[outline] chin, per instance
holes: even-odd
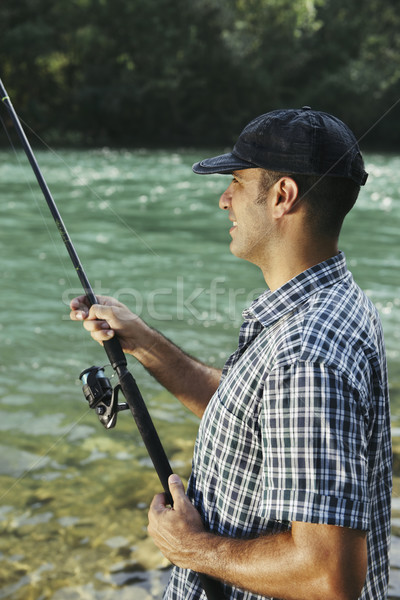
[[[233,240],[230,244],[230,252],[237,258],[244,260],[257,266],[261,268],[260,266],[260,262],[254,254],[252,254],[245,248],[238,246]]]
[[[231,253],[236,257],[250,262],[253,262],[247,253],[242,249],[235,247],[235,245],[231,243],[230,248]]]

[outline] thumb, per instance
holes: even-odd
[[[174,474],[169,476],[168,483],[169,487],[172,497],[174,504],[178,501],[186,498],[184,487],[182,481],[178,475]]]

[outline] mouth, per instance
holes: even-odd
[[[237,222],[235,221],[232,222],[233,224],[229,231],[231,233],[235,230],[237,226]]]

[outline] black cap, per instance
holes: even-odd
[[[353,133],[340,119],[327,113],[313,110],[307,105],[300,109],[288,109],[276,110],[262,115],[254,119],[244,128],[231,152],[201,161],[193,165],[193,171],[198,174],[231,173],[236,170],[251,168],[259,168],[292,174],[303,174],[349,178],[361,186],[365,184],[368,176],[364,168],[364,162],[356,139]]]

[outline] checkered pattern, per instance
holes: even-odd
[[[340,254],[304,272],[274,292],[267,291],[245,311],[237,351],[227,360],[218,390],[210,401],[201,423],[195,449],[188,494],[201,514],[207,529],[218,534],[238,538],[289,530],[293,521],[330,524],[368,531],[368,573],[361,600],[377,600],[386,598],[389,571],[388,550],[390,535],[391,458],[390,416],[385,357],[381,327],[376,310],[354,282],[346,266],[344,254]],[[196,574],[188,570],[174,568],[163,600],[195,600],[205,598]],[[225,585],[225,599],[262,600],[261,596]]]

